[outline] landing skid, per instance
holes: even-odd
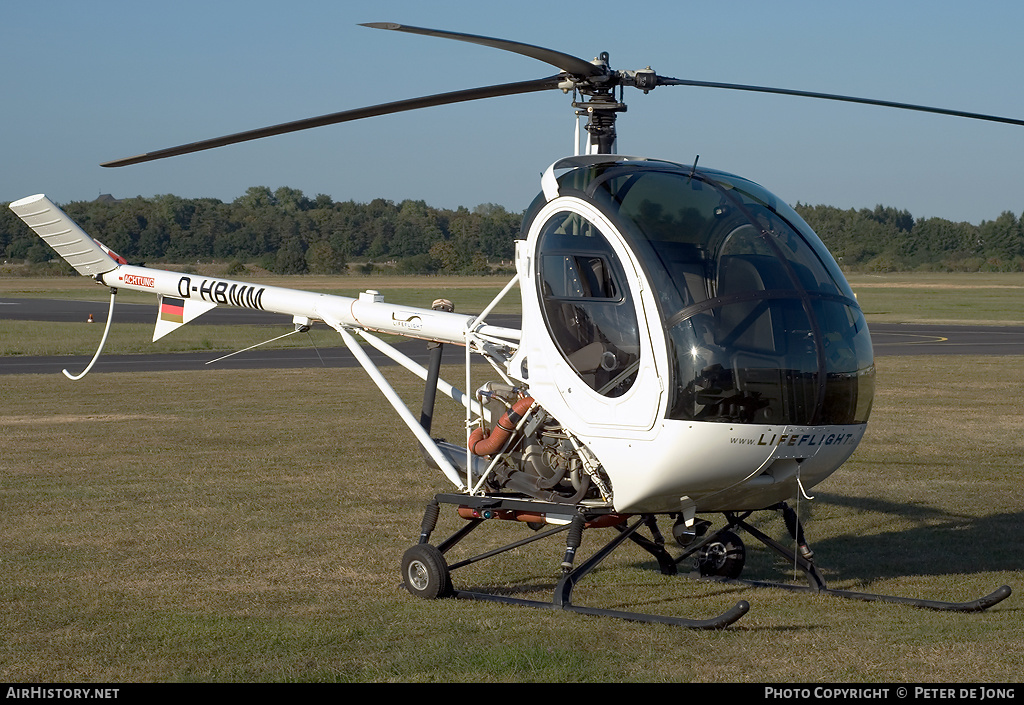
[[[960,612],[981,612],[1008,598],[1012,592],[1009,586],[1003,585],[988,595],[969,602],[950,602],[830,589],[812,559],[813,555],[804,540],[802,525],[792,509],[783,503],[774,507],[782,512],[791,536],[800,548],[795,551],[773,539],[749,524],[746,520],[752,512],[741,514],[725,513],[727,523],[725,527],[702,538],[677,559],[677,563],[696,556],[737,529],[742,530],[802,571],[809,584],[804,585],[748,580],[719,575],[708,575],[699,570],[691,576],[704,580],[762,588],[772,588],[863,601],[901,604],[923,609]]]
[[[402,573],[407,589],[415,595],[429,599],[441,597],[489,601],[536,608],[560,610],[646,623],[663,624],[708,630],[725,628],[747,613],[750,604],[742,600],[722,614],[708,619],[691,619],[582,606],[571,603],[572,592],[575,586],[628,539],[656,556],[663,574],[671,575],[677,573],[676,562],[660,543],[653,516],[643,515],[627,517],[596,510],[590,511],[574,506],[561,506],[513,497],[479,497],[439,494],[427,507],[421,528],[420,542],[408,550],[403,558]],[[566,552],[561,565],[562,575],[556,585],[551,602],[522,599],[497,594],[453,589],[450,574],[460,568],[561,533],[566,533]],[[545,513],[557,513],[567,519],[569,523],[546,530],[540,530],[527,538],[449,565],[443,555],[489,519],[496,518],[527,520],[534,516],[541,521]],[[437,522],[441,505],[455,505],[468,520],[464,526],[435,547],[428,542]],[[575,566],[575,555],[586,528],[614,526],[619,532],[580,566]],[[643,526],[651,528],[657,540],[652,541],[636,533]]]
[[[608,510],[548,503],[515,496],[472,497],[460,494],[438,494],[426,508],[418,543],[406,551],[401,567],[406,588],[414,595],[428,599],[449,597],[579,613],[638,622],[680,626],[693,629],[723,629],[747,614],[750,605],[742,600],[722,614],[706,619],[692,619],[583,606],[572,603],[573,588],[627,540],[649,552],[657,561],[662,575],[676,575],[680,563],[696,558],[697,571],[689,576],[702,580],[758,588],[770,588],[870,602],[886,602],[939,611],[982,612],[1010,596],[1011,588],[1005,585],[985,596],[969,602],[950,602],[830,589],[812,559],[813,555],[805,541],[801,525],[794,511],[783,503],[773,508],[781,511],[798,550],[794,551],[745,521],[754,512],[726,513],[726,526],[695,541],[677,559],[667,551],[654,515],[617,515]],[[563,533],[566,549],[551,601],[529,600],[499,594],[455,589],[451,581],[452,571]],[[541,528],[526,538],[448,565],[444,555],[490,519],[513,519],[547,527],[545,516],[567,522],[545,530]],[[807,578],[808,585],[738,579],[743,563],[742,544],[733,533],[740,529],[800,569]],[[614,527],[617,533],[581,565],[575,566],[575,557],[586,529]],[[467,523],[437,545],[429,544],[443,505],[456,506]],[[638,533],[641,528],[648,529],[651,539]]]

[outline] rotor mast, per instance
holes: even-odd
[[[619,99],[615,98],[615,88],[621,86],[619,74],[609,70],[609,53],[603,52],[590,63],[601,69],[601,73],[583,80],[571,80],[573,91],[584,96],[590,100],[574,100],[572,104],[577,116],[577,120],[585,116],[588,120],[585,127],[588,136],[585,154],[614,154],[616,150],[616,129],[615,124],[618,114],[626,111],[627,107],[621,100],[621,87]],[[577,143],[577,154],[580,147]]]

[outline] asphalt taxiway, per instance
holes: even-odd
[[[1024,326],[931,325],[878,323],[869,324],[875,355],[1024,355]],[[350,367],[359,364],[346,347],[340,346],[329,348],[296,348],[247,351],[211,364],[206,364],[226,353],[217,351],[124,355],[102,355],[91,370],[96,373],[131,371],[329,367]],[[108,311],[106,302],[25,298],[0,298],[0,332],[3,319],[48,322],[83,322],[83,336],[93,334],[97,343]],[[58,373],[66,367],[73,375],[85,368],[92,356],[0,356],[0,374]],[[240,324],[279,326],[278,331],[285,332],[291,328],[291,316],[239,309],[217,308],[205,314],[190,325],[211,325]],[[156,316],[156,304],[117,303],[112,325],[122,322],[154,323]],[[429,356],[426,343],[417,339],[396,343],[395,347],[424,366]],[[459,364],[464,361],[464,350],[456,346],[445,346],[445,364]],[[518,329],[518,319],[510,316],[491,316],[489,322]],[[371,358],[379,365],[393,364],[389,358],[371,350]],[[91,325],[85,323],[91,313],[95,322]],[[95,332],[85,330],[86,325],[98,327]]]

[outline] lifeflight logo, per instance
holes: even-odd
[[[761,446],[792,446],[799,447],[803,446],[810,447],[821,445],[829,446],[834,445],[848,445],[854,443],[856,436],[852,433],[842,433],[816,434],[771,434],[771,439],[767,438],[768,434],[762,434],[755,444]]]
[[[751,438],[733,437],[729,439],[732,444],[766,446],[805,447],[845,445],[855,444],[858,440],[855,433],[819,433],[805,434],[793,433],[791,434],[761,434],[758,439]]]

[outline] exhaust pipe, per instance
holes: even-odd
[[[490,455],[498,451],[505,443],[515,430],[516,426],[533,405],[535,400],[531,397],[524,397],[516,402],[499,420],[493,431],[489,433],[483,428],[477,428],[471,433],[468,442],[471,452],[476,455]]]

